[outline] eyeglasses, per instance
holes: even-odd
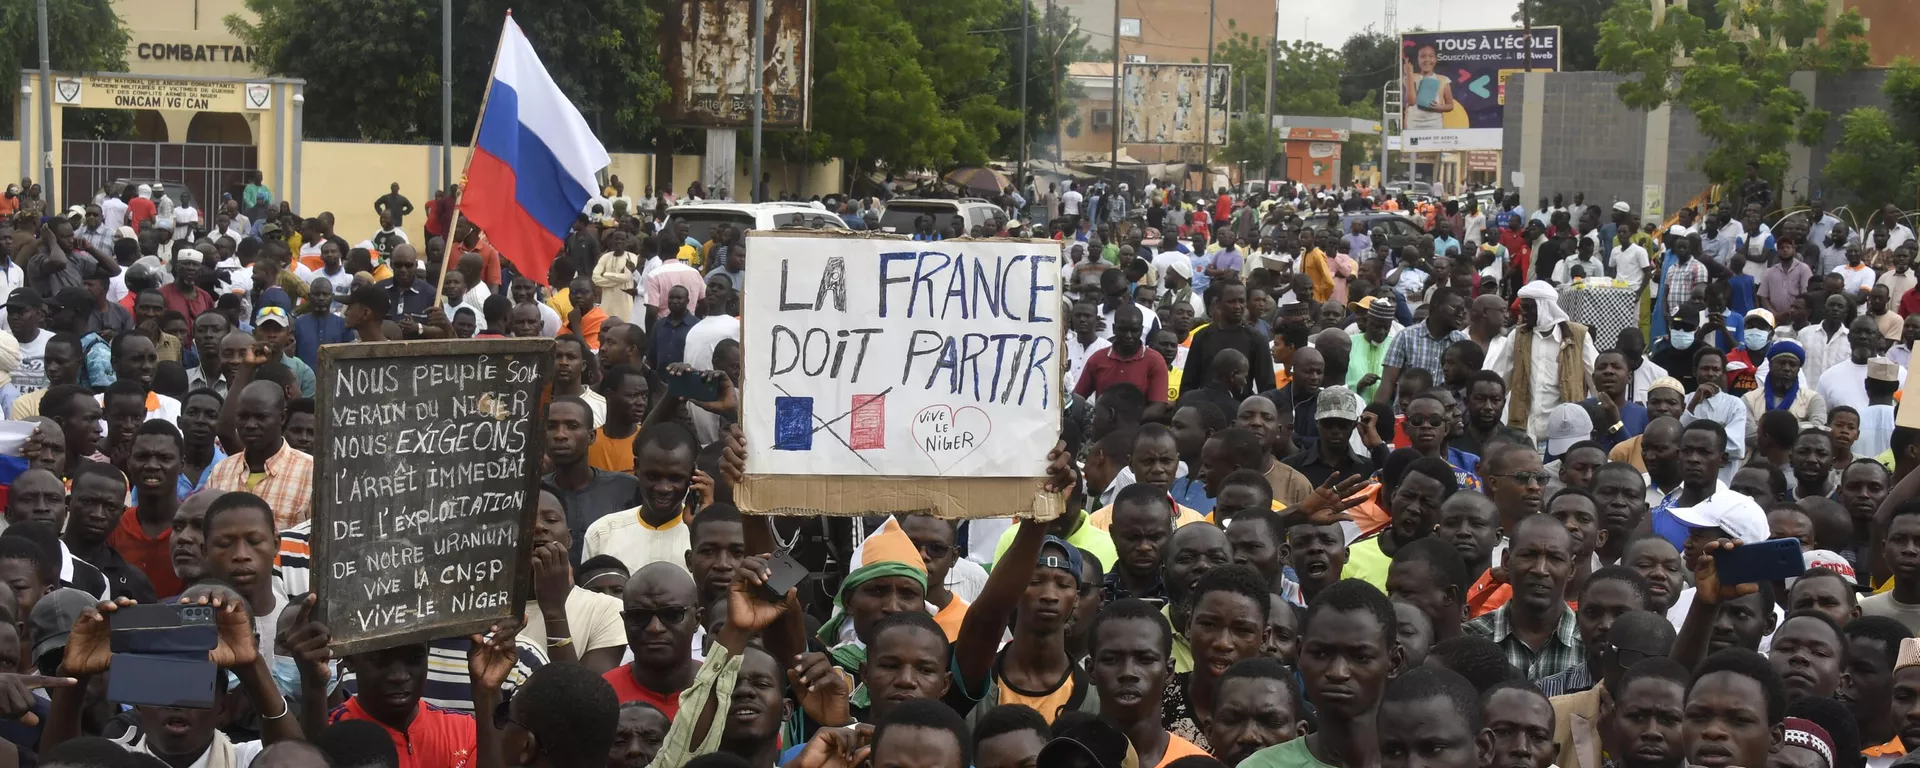
[[[1509,478],[1520,484],[1536,484],[1545,485],[1552,476],[1545,472],[1528,472],[1522,471],[1507,474],[1497,475],[1495,477]]]
[[[916,548],[927,560],[940,560],[945,558],[954,550],[952,545],[935,542],[917,543]]]
[[[689,616],[692,609],[687,607],[671,606],[656,609],[636,608],[623,610],[620,615],[629,626],[641,628],[648,627],[657,617],[663,626],[670,627],[683,623]]]
[[[1441,426],[1445,424],[1446,420],[1444,416],[1421,417],[1409,416],[1406,419],[1406,423],[1411,426]]]

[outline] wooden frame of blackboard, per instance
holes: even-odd
[[[553,338],[507,338],[501,339],[429,340],[322,345],[319,349],[316,395],[316,447],[330,444],[332,428],[329,417],[333,399],[326,385],[336,360],[419,358],[448,355],[541,354],[537,378],[537,399],[529,419],[528,459],[534,464],[524,483],[528,501],[521,507],[510,613],[494,619],[417,629],[353,641],[335,641],[329,645],[334,654],[343,656],[489,630],[495,623],[524,616],[524,605],[531,588],[531,539],[528,534],[533,523],[540,480],[538,464],[545,451],[545,415],[551,392]],[[332,501],[331,483],[315,482],[312,503],[315,532],[312,536],[311,582],[314,594],[326,594],[332,580],[329,538],[322,529],[322,513]],[[315,480],[329,476],[330,462],[324,458],[328,452],[315,450]],[[329,622],[327,600],[319,600],[315,618],[322,622]]]

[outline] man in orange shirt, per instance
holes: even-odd
[[[181,472],[184,447],[182,435],[172,423],[156,419],[143,422],[133,438],[127,465],[129,478],[135,489],[136,506],[127,508],[109,537],[109,544],[124,558],[147,576],[157,598],[164,599],[180,594],[185,588],[184,580],[176,574],[172,556],[171,536],[174,518],[181,501],[177,488]]]
[[[1441,505],[1439,525],[1435,535],[1449,542],[1461,555],[1473,580],[1466,593],[1467,614],[1470,619],[1492,611],[1510,600],[1511,589],[1502,578],[1495,578],[1492,563],[1495,550],[1500,547],[1502,538],[1492,501],[1482,494],[1457,492]]]

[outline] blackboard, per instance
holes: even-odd
[[[312,541],[312,582],[320,597],[318,611],[331,630],[334,653],[351,654],[485,630],[492,622],[521,615],[530,577],[531,528],[545,440],[545,391],[552,372],[551,339],[489,339],[324,345],[319,350]]]

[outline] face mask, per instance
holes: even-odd
[[[1673,348],[1678,349],[1689,349],[1694,345],[1695,339],[1695,331],[1673,330],[1670,335],[1670,342]]]
[[[1743,334],[1746,346],[1750,349],[1755,350],[1759,350],[1767,347],[1770,341],[1770,332],[1766,330],[1754,329],[1746,329]]]

